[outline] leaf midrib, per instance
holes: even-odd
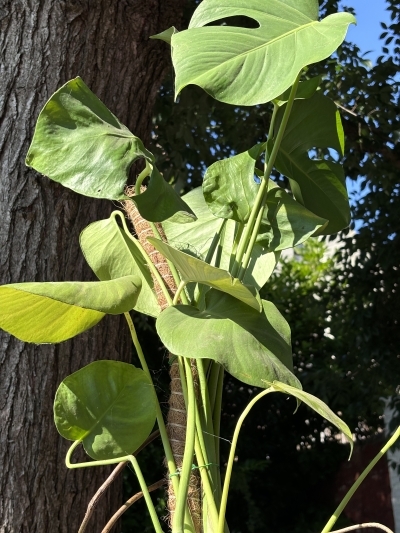
[[[252,49],[235,56],[227,60],[208,70],[194,80],[199,80],[204,76],[215,70],[219,69],[223,66],[230,62],[235,61],[244,56],[255,53],[258,50],[271,45],[276,42],[288,36],[297,32],[301,31],[305,28],[321,23],[317,20],[304,25],[285,33],[280,36]]]
[[[24,294],[35,296],[39,298],[42,298],[54,301],[60,304],[85,310],[92,311],[100,313],[104,315],[110,313],[105,311],[101,311],[92,307],[87,307],[80,305],[70,303],[56,298],[52,296],[40,294],[38,293],[29,291],[22,288],[18,288],[14,286],[4,286],[5,288],[9,288],[20,292]],[[126,276],[109,280],[96,282],[81,282],[84,283],[104,283],[116,281],[117,279],[130,278],[135,277],[135,275]],[[133,285],[136,286],[133,282],[133,280],[130,280]],[[73,282],[64,282],[67,283],[75,283]],[[57,283],[63,283],[62,281]],[[9,284],[12,285],[17,285],[15,284]]]
[[[93,431],[100,423],[104,418],[110,410],[112,408],[113,408],[119,398],[123,392],[124,392],[128,385],[124,383],[124,386],[122,390],[121,390],[113,401],[110,405],[99,418],[95,424],[88,430],[82,438],[82,442],[86,437],[92,433]]]

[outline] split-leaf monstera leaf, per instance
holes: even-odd
[[[180,32],[172,30],[159,35],[162,40],[171,41],[173,62],[176,74],[176,96],[188,84],[198,85],[217,100],[236,105],[257,105],[275,99],[293,84],[299,72],[306,66],[329,57],[344,40],[349,25],[356,22],[352,14],[343,12],[331,15],[322,20],[318,21],[319,7],[318,0],[203,0],[194,12],[187,30]],[[222,25],[206,26],[211,23],[235,16],[245,16],[259,23],[259,28],[247,28]]]

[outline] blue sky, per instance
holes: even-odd
[[[356,9],[357,26],[351,25],[348,32],[347,40],[353,42],[359,46],[362,52],[373,51],[367,57],[374,63],[379,55],[381,55],[382,42],[379,41],[380,34],[384,31],[379,22],[384,22],[389,25],[390,23],[390,14],[386,11],[387,3],[385,0],[342,0],[341,5],[343,10],[346,6]]]

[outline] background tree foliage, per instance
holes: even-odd
[[[383,428],[383,397],[391,398],[397,407],[400,378],[400,311],[398,283],[400,263],[399,214],[400,210],[399,187],[400,155],[398,122],[399,113],[400,9],[395,0],[389,0],[387,9],[391,12],[392,25],[382,28],[382,54],[373,67],[354,44],[346,42],[328,62],[311,66],[308,76],[324,74],[323,91],[340,106],[346,138],[345,168],[348,179],[357,183],[352,205],[353,224],[340,237],[341,247],[334,260],[324,258],[324,245],[314,241],[301,248],[293,258],[287,258],[269,283],[263,297],[274,301],[291,325],[296,371],[305,389],[327,402],[350,425],[360,442],[379,438],[378,430]],[[316,532],[333,510],[332,477],[348,452],[336,440],[334,430],[304,407],[293,417],[294,404],[278,396],[264,399],[251,411],[240,439],[227,518],[236,528],[230,533],[279,531]],[[172,73],[161,88],[154,118],[153,149],[166,178],[181,192],[200,185],[205,169],[215,161],[246,150],[258,142],[264,142],[272,110],[267,105],[252,109],[221,104],[196,87],[190,86],[181,93],[178,106],[173,103]],[[256,391],[226,376],[222,437],[230,441],[237,418]],[[165,359],[162,347],[153,345],[149,333],[153,324],[141,322],[143,341],[154,355],[153,368],[156,373]],[[333,0],[320,1],[323,16],[347,7]],[[162,372],[158,376],[159,387],[167,393],[168,384]],[[154,463],[161,461],[154,446],[145,452],[153,455]],[[247,19],[223,21],[231,25],[252,23]],[[187,7],[188,17],[198,2],[189,2]],[[226,459],[230,447],[226,441],[222,449]]]

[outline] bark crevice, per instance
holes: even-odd
[[[2,0],[0,11],[0,283],[38,281],[95,280],[79,249],[79,234],[90,222],[108,217],[113,208],[112,203],[79,196],[26,168],[24,162],[39,112],[53,92],[68,80],[80,75],[85,82],[122,122],[146,144],[150,140],[152,112],[155,96],[170,62],[168,46],[147,38],[180,21],[183,7],[183,0],[150,0],[146,2],[91,0]],[[109,467],[68,471],[65,467],[64,458],[69,444],[60,437],[54,427],[52,409],[56,388],[67,375],[98,358],[130,361],[131,349],[128,331],[122,318],[107,316],[95,327],[74,339],[56,346],[24,344],[0,330],[0,493],[0,533],[70,533],[78,530],[89,500],[109,472]],[[122,491],[116,486],[96,512],[88,533],[98,533],[122,501]]]

